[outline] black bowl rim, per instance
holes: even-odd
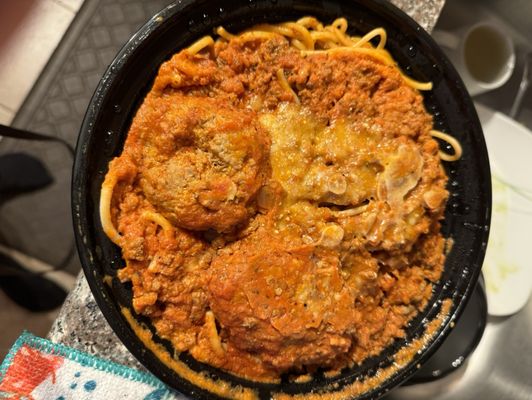
[[[138,48],[141,42],[164,22],[198,0],[178,0],[157,13],[138,30],[120,50],[102,77],[90,102],[79,134],[72,177],[72,212],[76,242],[82,266],[90,288],[100,309],[113,330],[128,349],[138,360],[167,384],[178,389],[184,393],[209,398],[210,394],[180,378],[177,386],[175,377],[155,371],[154,360],[143,349],[135,346],[134,340],[138,338],[129,330],[124,328],[124,323],[114,309],[109,306],[109,300],[102,292],[102,283],[97,280],[96,273],[91,267],[92,261],[84,243],[84,225],[88,219],[84,207],[84,197],[87,193],[83,185],[87,166],[85,156],[87,152],[87,143],[93,133],[93,124],[99,112],[99,107],[109,90],[111,82],[120,75],[121,68]],[[467,113],[474,117],[473,124],[476,132],[480,132],[480,145],[484,150],[480,155],[482,164],[488,167],[484,172],[482,178],[486,189],[485,220],[485,229],[479,232],[484,246],[470,264],[475,268],[470,272],[468,284],[462,293],[454,293],[453,304],[447,318],[420,355],[416,355],[410,363],[371,391],[362,394],[360,398],[377,398],[407,379],[416,371],[417,365],[426,361],[438,348],[452,328],[452,322],[460,317],[477,281],[485,254],[485,244],[488,238],[491,209],[491,190],[489,164],[485,142],[479,120],[472,102],[458,73],[427,32],[415,21],[401,10],[386,0],[371,0],[379,7],[386,9],[417,31],[418,39],[424,41],[436,52],[443,63],[443,67],[455,80]]]
[[[478,296],[478,300],[480,309],[480,313],[478,323],[476,329],[472,334],[471,341],[460,355],[462,362],[456,366],[449,365],[440,369],[440,373],[436,376],[430,376],[426,375],[420,376],[415,375],[403,384],[406,385],[412,385],[432,382],[444,378],[455,371],[466,363],[469,357],[475,350],[478,346],[483,336],[487,323],[488,316],[487,305],[487,299],[482,277],[481,275],[474,289],[471,296],[467,298],[464,308],[465,309],[473,299],[474,296]]]

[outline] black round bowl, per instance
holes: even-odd
[[[487,301],[484,286],[484,282],[481,276],[477,283],[475,289],[469,298],[462,314],[451,331],[438,349],[418,370],[404,385],[408,385],[431,382],[445,377],[460,368],[466,363],[468,358],[473,352],[479,344],[484,332],[487,322]]]
[[[306,15],[312,15],[327,23],[340,16],[346,17],[352,33],[363,33],[382,25],[388,32],[387,48],[406,73],[421,81],[433,81],[434,89],[424,94],[426,108],[434,117],[436,129],[452,133],[462,144],[465,153],[458,162],[444,164],[449,178],[450,195],[442,228],[444,236],[453,238],[454,244],[446,260],[442,279],[434,287],[431,303],[408,325],[405,339],[397,340],[379,355],[332,378],[317,374],[309,382],[297,383],[284,380],[279,384],[261,384],[244,380],[195,361],[185,353],[178,356],[193,369],[257,390],[260,398],[269,398],[275,392],[299,394],[322,390],[338,390],[389,365],[394,355],[408,343],[425,332],[426,322],[436,317],[444,299],[452,299],[452,306],[448,316],[436,331],[422,351],[415,353],[409,363],[358,397],[363,399],[376,398],[407,379],[440,345],[451,329],[453,320],[459,317],[476,283],[484,256],[488,236],[491,204],[490,170],[485,143],[480,125],[470,98],[454,68],[428,34],[408,16],[385,0],[234,0],[230,2],[221,0],[183,0],[166,8],[145,24],[120,51],[104,75],[92,99],[84,120],[78,142],[73,175],[72,200],[76,239],[85,274],[98,304],[115,332],[137,359],[164,382],[182,392],[198,398],[214,398],[209,391],[195,386],[166,366],[138,339],[121,312],[121,307],[131,308],[131,290],[116,279],[116,272],[123,264],[120,249],[110,242],[101,228],[98,210],[100,188],[111,159],[120,154],[130,123],[138,107],[149,90],[162,62],[203,35],[212,33],[214,26],[223,25],[231,31],[237,31],[257,23],[293,20]],[[113,277],[111,285],[104,283],[104,277]]]

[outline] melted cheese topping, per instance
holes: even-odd
[[[332,125],[328,126],[307,110],[295,103],[284,103],[275,111],[261,116],[260,121],[269,133],[272,140],[270,157],[272,168],[272,178],[279,182],[288,195],[289,203],[301,200],[316,201],[341,206],[355,206],[372,199],[379,199],[385,201],[394,208],[399,208],[403,202],[405,197],[419,182],[423,166],[423,159],[417,147],[411,144],[403,144],[395,138],[387,138],[379,127],[345,119],[336,120]]]

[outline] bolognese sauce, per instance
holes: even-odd
[[[197,360],[252,380],[271,381],[286,373],[308,373],[320,367],[336,371],[379,353],[396,338],[404,337],[404,326],[428,304],[433,284],[440,278],[445,257],[440,224],[448,194],[437,142],[433,139],[432,118],[425,110],[416,84],[389,61],[380,43],[375,48],[368,39],[347,37],[342,21],[331,24],[353,42],[333,45],[334,32],[312,18],[304,18],[297,23],[311,33],[308,38],[290,23],[262,26],[235,36],[220,28],[217,42],[208,37],[178,53],[161,66],[152,88],[134,117],[121,155],[112,161],[102,188],[101,218],[106,233],[121,248],[125,264],[117,276],[132,285],[134,311],[151,319],[159,336],[170,341],[178,352],[188,351]]]

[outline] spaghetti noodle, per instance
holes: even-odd
[[[205,313],[205,325],[207,328],[207,333],[210,344],[215,353],[219,356],[223,356],[225,352],[222,346],[220,338],[217,331],[216,325],[216,321],[214,315],[211,310]]]
[[[451,155],[440,150],[439,153],[440,157],[442,160],[450,162],[459,160],[461,157],[463,152],[459,141],[452,136],[446,133],[436,130],[431,130],[431,134],[432,136],[442,140],[447,143],[453,148],[454,154]]]
[[[297,95],[293,90],[286,79],[286,77],[283,70],[279,69],[276,73],[279,82],[283,88],[293,96],[295,101],[296,101],[299,105],[300,101]]]
[[[117,182],[117,176],[113,173],[108,173],[102,185],[100,197],[100,207],[99,207],[101,223],[105,233],[112,242],[120,246],[122,242],[122,237],[116,229],[112,221],[111,210],[111,205],[114,188]]]
[[[142,217],[155,223],[161,227],[165,233],[170,234],[173,230],[174,229],[172,225],[168,220],[158,213],[151,211],[147,211],[143,212]]]

